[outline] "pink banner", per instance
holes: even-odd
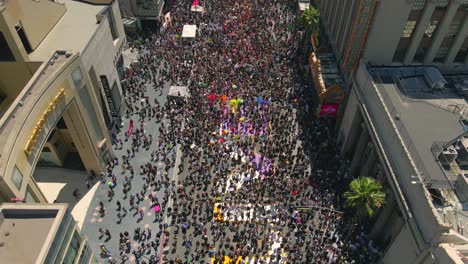
[[[331,116],[335,117],[337,115],[338,107],[339,109],[339,104],[322,104],[320,111],[320,116]]]
[[[198,6],[199,4],[199,0],[193,0],[192,5],[193,6]]]
[[[128,129],[125,134],[127,136],[125,137],[130,137],[132,135],[133,131],[133,120],[130,120],[129,128]]]

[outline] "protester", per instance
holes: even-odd
[[[135,219],[142,221],[147,212],[154,214],[154,223],[159,222],[159,230],[153,238],[150,229],[135,229],[133,238],[125,230],[119,240],[119,257],[124,261],[130,258],[157,263],[161,254],[163,263],[180,263],[184,262],[205,263],[211,256],[220,264],[226,255],[235,260],[239,257],[262,258],[268,263],[301,263],[371,263],[378,258],[378,248],[359,230],[354,230],[342,213],[341,195],[350,179],[346,177],[347,163],[340,159],[327,119],[315,119],[307,89],[296,71],[298,40],[293,29],[296,2],[283,0],[229,1],[203,1],[204,12],[191,12],[191,2],[185,0],[169,2],[170,23],[130,45],[139,55],[139,66],[128,80],[125,99],[128,122],[125,132],[113,135],[116,149],[122,149],[121,165],[117,159],[110,163],[104,177],[109,179],[109,201],[114,196],[114,190],[123,192]],[[189,86],[190,98],[177,93],[163,104],[156,98],[150,98],[148,90],[150,84],[161,97],[167,86]],[[148,151],[152,145],[158,149],[147,154],[147,162],[139,168],[139,174],[134,177],[134,159],[136,153]],[[185,24],[198,25],[197,37],[192,41],[181,40],[180,35]],[[117,201],[119,223],[127,214],[127,210]],[[158,124],[158,131],[146,131],[145,126],[149,121]],[[145,210],[139,203],[143,200],[150,200],[152,205]],[[101,244],[102,254],[110,252]],[[176,160],[176,148],[182,154]],[[164,195],[159,197],[153,194],[161,191]],[[99,211],[104,215],[104,205]]]

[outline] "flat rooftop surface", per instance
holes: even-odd
[[[99,25],[96,19],[96,15],[109,6],[101,5],[96,5],[70,0],[62,0],[68,9],[59,21],[35,50],[29,54],[30,61],[45,61],[52,55],[55,50],[71,50],[75,52],[82,52],[93,35]]]
[[[437,141],[447,142],[454,139],[465,131],[459,120],[461,115],[448,111],[447,106],[452,102],[456,102],[462,104],[467,104],[462,97],[455,98],[451,92],[447,91],[447,99],[431,97],[429,93],[425,99],[422,93],[418,93],[418,97],[411,94],[406,95],[401,92],[398,86],[390,79],[384,79],[382,85],[376,85],[377,88],[384,97],[385,103],[391,112],[393,106],[400,117],[400,121],[394,119],[407,147],[410,146],[409,150],[415,161],[426,178],[433,180],[433,187],[448,187],[450,186],[445,176],[444,171],[439,165],[434,156],[431,150],[433,143]],[[413,78],[404,82],[405,87],[415,89],[415,83],[424,81]]]
[[[35,263],[50,231],[55,219],[54,217],[45,217],[41,218],[35,217],[31,218],[23,217],[24,218],[19,217],[15,218],[6,218],[0,225],[0,242],[4,242],[4,246],[0,247],[0,263],[13,263],[18,264]]]

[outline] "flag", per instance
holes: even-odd
[[[193,6],[198,6],[199,4],[199,0],[193,0],[192,5]]]
[[[133,122],[130,122],[129,128],[128,129],[125,134],[128,138],[129,137],[132,135],[133,131]]]

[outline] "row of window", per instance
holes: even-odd
[[[418,21],[407,21],[404,28],[402,32],[402,38],[410,38],[416,26],[417,22]],[[461,26],[463,21],[453,21],[451,25],[449,27],[447,31],[446,35],[451,36],[456,35],[458,32]],[[431,21],[427,26],[425,30],[425,32],[426,36],[431,37],[437,28],[438,24],[439,26],[439,21]]]
[[[448,28],[443,41],[436,54],[434,60],[437,62],[442,62],[448,54],[449,50],[453,43],[455,37],[458,33],[464,21],[463,22],[464,17],[462,15],[462,19],[454,19]],[[434,11],[432,22],[429,22],[424,31],[423,37],[420,41],[419,46],[414,57],[414,61],[422,62],[432,42],[432,38],[440,23],[439,18],[435,15],[437,11]],[[399,44],[395,52],[393,60],[395,62],[401,62],[404,57],[413,34],[418,22],[416,16],[411,16],[413,20],[408,20],[404,26]],[[413,4],[412,10],[423,10],[425,5],[429,1],[437,1],[437,7],[444,8],[449,4],[450,0],[416,0]],[[457,60],[461,57],[457,55]],[[459,8],[463,9],[463,5]],[[434,20],[435,17],[438,20]]]
[[[427,2],[429,2],[436,3],[436,7],[447,7],[450,2],[450,0],[415,0],[413,3],[412,7],[411,9],[415,11],[422,10],[423,10]],[[468,2],[467,0],[462,0],[467,2]]]

